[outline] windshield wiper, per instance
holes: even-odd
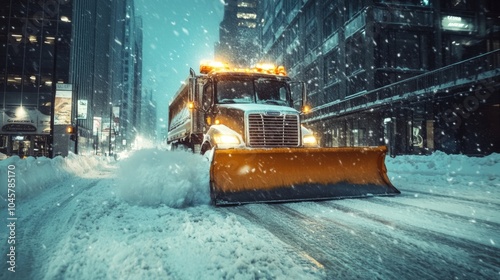
[[[283,101],[277,100],[266,100],[263,102],[267,104],[278,105],[283,105]]]
[[[223,99],[219,101],[220,104],[224,104],[237,103],[233,100],[235,99]]]

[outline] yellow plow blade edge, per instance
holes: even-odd
[[[332,199],[341,198],[364,197],[378,195],[395,195],[401,193],[390,183],[385,165],[386,146],[379,147],[306,148],[239,149],[215,150],[210,169],[210,184],[212,200],[217,205],[224,205],[265,202],[277,202]]]

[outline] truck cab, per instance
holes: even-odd
[[[220,64],[204,64],[200,67],[201,75],[197,76],[192,70],[184,95],[188,94],[187,101],[188,112],[184,112],[186,122],[189,122],[189,127],[185,127],[184,139],[176,139],[169,129],[169,139],[172,143],[176,140],[192,149],[203,154],[215,147],[219,149],[226,149],[263,148],[317,146],[316,140],[312,132],[301,125],[302,105],[305,99],[305,87],[303,83],[296,83],[301,89],[299,93],[292,97],[291,80],[287,77],[283,67],[275,67],[271,65],[262,65],[249,69],[232,69]]]

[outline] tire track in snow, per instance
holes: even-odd
[[[407,203],[403,202],[399,202],[395,200],[384,200],[379,197],[374,197],[367,200],[370,203],[374,203],[380,205],[385,205],[385,206],[402,208],[406,209],[413,208],[426,211],[431,212],[433,216],[438,216],[438,218],[443,219],[458,221],[462,222],[467,223],[473,222],[479,226],[487,228],[489,230],[500,232],[500,223],[493,221],[477,217],[469,217],[462,214],[457,214],[450,211],[440,210]],[[486,205],[469,205],[467,207],[472,209],[477,208],[491,208]],[[500,210],[500,207],[498,208],[493,208],[488,211],[497,212]],[[466,206],[462,204],[460,205],[465,208]],[[442,201],[443,204],[448,201]],[[439,200],[435,202],[439,202]]]
[[[286,211],[291,215],[304,219],[313,220],[317,223],[324,224],[342,225],[346,229],[340,237],[339,246],[334,251],[341,259],[343,263],[343,271],[332,271],[331,276],[337,278],[368,278],[373,279],[377,278],[386,279],[426,279],[436,277],[443,278],[445,274],[433,274],[421,267],[425,268],[434,264],[426,258],[416,258],[412,255],[407,253],[418,249],[414,244],[405,244],[405,247],[400,245],[405,243],[398,240],[391,234],[394,230],[395,225],[392,221],[377,217],[371,217],[382,226],[365,226],[366,221],[363,222],[361,226],[355,222],[351,224],[350,220],[359,220],[359,217],[353,216],[349,213],[340,213],[345,219],[336,219],[329,217],[311,217],[310,213],[315,213],[318,207],[324,207],[316,203],[308,204],[290,204]],[[332,229],[327,226],[322,234],[327,234]],[[413,263],[420,263],[420,265],[408,265],[410,258]],[[331,208],[330,210],[339,210]]]
[[[410,267],[399,267],[387,256],[392,255],[395,248],[391,246],[392,240],[385,237],[381,241],[379,235],[374,235],[368,230],[346,223],[334,220],[313,217],[292,209],[286,205],[277,204],[275,205],[258,205],[259,207],[250,207],[246,206],[232,209],[230,211],[247,219],[253,224],[260,225],[281,240],[295,249],[296,254],[309,256],[324,268],[328,279],[347,278],[382,278],[395,279],[400,278],[400,272],[405,270],[405,274],[425,278],[430,276],[424,271]],[[367,258],[372,258],[377,261],[367,261]],[[376,246],[381,243],[387,246]],[[393,268],[386,269],[388,265]]]
[[[333,201],[317,203],[329,209],[334,209],[364,219],[363,224],[370,226],[370,222],[388,226],[394,226],[405,237],[410,238],[407,240],[402,239],[397,242],[408,246],[408,241],[415,244],[432,244],[435,248],[428,252],[429,263],[422,265],[422,269],[432,268],[434,272],[439,274],[439,277],[445,276],[448,277],[456,273],[460,273],[460,277],[492,279],[500,274],[500,257],[498,254],[498,248],[448,234],[400,222],[374,214],[365,212],[356,208],[337,204]],[[387,199],[374,197],[363,201],[380,205],[387,205],[392,207],[394,211],[407,212],[404,208],[411,208],[414,206],[395,202]],[[450,219],[450,213],[442,213],[432,219]],[[377,234],[385,235],[389,238],[394,238],[391,232],[383,231]],[[403,255],[408,254],[418,256],[418,251],[414,253],[408,251],[403,253]],[[462,216],[455,215],[452,219],[462,219]],[[432,212],[438,212],[430,209],[423,209]],[[369,208],[376,211],[377,206]],[[498,232],[495,227],[491,232]],[[438,253],[438,255],[432,257],[433,253]],[[432,277],[437,277],[438,275],[432,275]],[[449,272],[443,275],[442,272]]]
[[[243,217],[253,224],[261,226],[282,241],[292,247],[296,255],[306,255],[324,268],[328,278],[385,278],[389,279],[446,278],[454,277],[463,278],[491,278],[498,275],[500,263],[496,248],[447,234],[405,223],[393,218],[364,212],[355,207],[368,201],[374,204],[373,211],[377,211],[379,199],[374,201],[370,199],[355,201],[353,207],[338,204],[337,201],[244,206],[228,209],[233,213]],[[405,212],[406,205],[391,205],[395,212]],[[437,220],[447,217],[444,213],[438,215]]]
[[[445,198],[448,200],[457,201],[461,203],[470,203],[479,204],[483,207],[487,206],[492,208],[496,210],[500,209],[500,203],[493,202],[490,200],[481,199],[475,198],[471,198],[455,196],[443,194],[440,194],[432,192],[417,191],[413,190],[408,190],[400,188],[397,188],[404,194],[425,195],[427,196]]]
[[[277,210],[276,205],[270,205],[262,204],[255,207],[248,205],[241,206],[233,208],[227,208],[229,212],[242,217],[248,221],[253,225],[261,226],[284,243],[290,246],[291,252],[308,260],[310,264],[315,266],[319,269],[326,269],[341,265],[330,259],[329,252],[322,246],[324,244],[321,239],[316,239],[306,238],[312,233],[302,228],[295,228],[291,222],[284,222],[290,219]],[[261,210],[266,212],[266,216],[259,213]],[[312,251],[311,248],[319,248],[316,250]]]

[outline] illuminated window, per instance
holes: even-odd
[[[54,44],[55,40],[55,37],[51,36],[46,36],[44,42],[46,44],[50,44],[48,45]]]
[[[257,4],[244,1],[242,1],[238,3],[237,6],[239,7],[254,8],[257,6],[255,5]]]
[[[18,34],[10,34],[14,39],[16,42],[21,42],[23,37],[22,35]]]
[[[257,15],[254,13],[248,13],[238,12],[237,14],[237,18],[246,19],[256,19]]]
[[[255,22],[245,21],[240,21],[242,22],[238,22],[238,26],[243,27],[252,28],[256,28],[256,24]]]
[[[66,22],[71,22],[71,20],[66,16],[62,16],[60,17],[61,21]]]

